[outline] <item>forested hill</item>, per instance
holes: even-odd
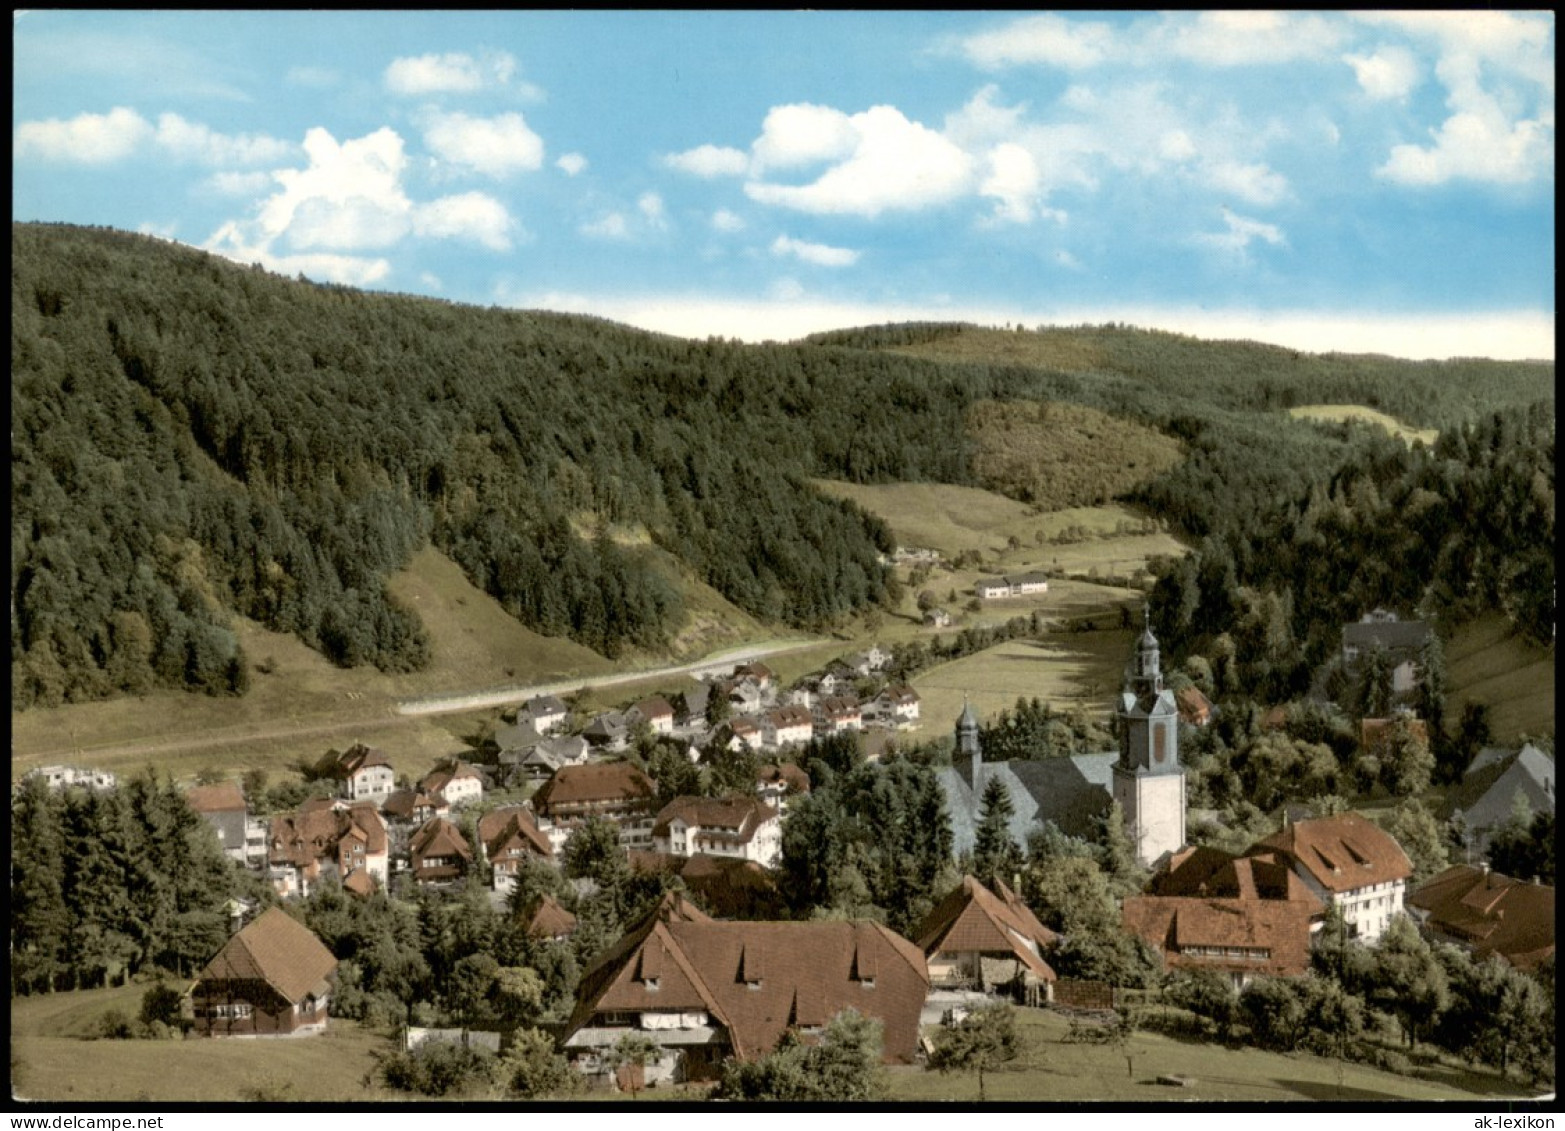
[[[668,557],[762,620],[823,628],[886,597],[887,574],[876,562],[890,535],[875,518],[812,490],[806,479],[972,481],[968,417],[981,402],[1048,399],[1075,402],[1154,427],[1186,444],[1191,456],[1136,492],[1195,534],[1222,526],[1235,497],[1212,489],[1251,463],[1245,493],[1292,496],[1339,467],[1358,440],[1164,384],[1157,373],[908,357],[879,340],[756,346],[666,338],[587,318],[478,308],[292,281],[164,241],[101,229],[13,225],[12,703],[56,703],[166,687],[242,692],[247,664],[228,625],[235,611],[297,636],[335,661],[404,671],[424,663],[429,645],[416,618],[388,597],[384,582],[422,544],[432,541],[523,623],[614,655],[630,647],[657,652],[683,617]],[[1483,393],[1496,406],[1552,395],[1552,368],[1521,366],[1492,366]],[[1438,374],[1396,366],[1389,380],[1438,384]]]

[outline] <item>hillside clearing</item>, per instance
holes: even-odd
[[[1553,650],[1515,636],[1501,617],[1489,615],[1457,629],[1445,650],[1449,688],[1447,718],[1455,721],[1468,701],[1487,703],[1495,741],[1513,745],[1523,737],[1553,736],[1555,729],[1555,667]]]
[[[1392,435],[1404,440],[1410,445],[1416,440],[1432,446],[1440,433],[1435,429],[1418,429],[1403,423],[1390,415],[1365,406],[1346,404],[1300,405],[1289,410],[1289,415],[1294,418],[1327,423],[1339,423],[1345,421],[1356,421],[1379,426]]]

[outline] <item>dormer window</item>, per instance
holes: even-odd
[[[762,981],[758,978],[753,980],[747,980],[745,984],[748,990],[759,990],[762,986]]]
[[[644,980],[644,989],[648,992],[657,992],[661,983],[657,977],[649,977]]]

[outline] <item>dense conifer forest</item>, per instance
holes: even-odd
[[[235,612],[297,637],[341,665],[417,670],[430,648],[418,619],[387,595],[386,578],[430,541],[528,627],[570,637],[607,655],[662,649],[683,618],[679,586],[645,540],[762,621],[824,629],[893,596],[880,556],[892,543],[882,522],[809,486],[808,478],[976,484],[970,429],[990,402],[1067,401],[1152,428],[1180,444],[1184,458],[1126,493],[1200,544],[1200,552],[1161,583],[1155,612],[1175,651],[1259,617],[1268,657],[1321,636],[1318,620],[1364,603],[1431,604],[1456,618],[1487,604],[1537,636],[1553,621],[1553,364],[1478,362],[1419,363],[1308,354],[1250,343],[1214,343],[1115,326],[1048,331],[1091,362],[1068,368],[910,355],[961,335],[958,325],[873,326],[784,345],[674,339],[583,317],[471,307],[290,280],[164,241],[101,229],[13,225],[12,642],[14,707],[96,699],[166,687],[242,694],[248,667],[230,623]],[[1359,425],[1325,427],[1288,420],[1286,407],[1317,402],[1362,403],[1443,433],[1434,450],[1409,450]],[[1267,677],[1288,684],[1298,666],[1274,662]]]

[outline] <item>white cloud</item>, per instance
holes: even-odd
[[[704,178],[741,175],[748,171],[751,159],[743,151],[733,148],[704,144],[693,149],[664,156],[664,163],[672,168]]]
[[[971,189],[975,162],[969,154],[934,130],[908,120],[894,107],[880,105],[852,117],[821,107],[783,107],[769,113],[762,138],[756,143],[755,156],[762,167],[797,164],[807,160],[844,159],[807,185],[785,185],[756,181],[745,184],[746,194],[756,201],[814,213],[845,213],[873,218],[886,210],[912,210],[949,202]],[[803,111],[780,117],[781,110]]]
[[[1115,48],[1115,32],[1108,24],[1065,19],[1054,15],[1041,15],[1020,19],[1002,28],[977,34],[962,42],[962,51],[970,61],[984,69],[1013,65],[1036,64],[1076,69],[1098,65],[1110,57]]]
[[[1394,145],[1386,162],[1377,171],[1378,175],[1395,182],[1411,185],[1436,185],[1455,179],[1505,184],[1524,184],[1545,175],[1552,162],[1554,148],[1553,127],[1539,120],[1525,120],[1513,123],[1492,103],[1450,116],[1437,130],[1432,130],[1433,144],[1425,147],[1410,144]]]
[[[1085,269],[1083,264],[1068,250],[1057,250],[1054,256],[1055,261],[1061,266],[1074,271],[1081,271]]]
[[[1198,155],[1194,144],[1186,130],[1177,128],[1166,131],[1158,140],[1158,153],[1164,159],[1175,163],[1187,161]]]
[[[1020,223],[1031,222],[1040,188],[1041,176],[1037,163],[1031,153],[1020,144],[1004,143],[994,148],[988,155],[988,174],[978,189],[981,194],[998,200],[995,212],[995,219]]]
[[[138,225],[137,231],[143,234],[157,237],[168,240],[174,239],[177,231],[177,225],[170,223],[161,225],[150,222],[144,222]]]
[[[443,93],[474,93],[487,89],[502,88],[509,84],[516,71],[516,62],[513,56],[500,52],[477,58],[465,53],[449,53],[397,58],[388,66],[384,74],[385,86],[394,93],[408,95],[423,95]]]
[[[562,155],[554,164],[569,176],[574,177],[586,169],[588,165],[588,159],[578,152],[572,152]]]
[[[419,279],[424,286],[434,291],[440,291],[444,289],[444,285],[442,279],[438,276],[430,272],[426,271],[420,273]]]
[[[1404,99],[1416,86],[1421,75],[1418,62],[1411,52],[1399,46],[1387,46],[1368,56],[1347,54],[1342,59],[1352,67],[1360,87],[1373,100]]]
[[[630,235],[629,225],[624,215],[618,211],[606,215],[598,220],[582,225],[580,229],[581,233],[594,238],[625,239]]]
[[[812,104],[791,104],[771,108],[763,122],[761,136],[751,145],[757,173],[771,169],[792,168],[827,161],[836,161],[850,156],[860,144],[861,136],[853,118],[838,109]]]
[[[844,267],[854,265],[861,256],[859,251],[803,241],[779,235],[770,247],[774,256],[791,256],[809,264],[828,267]]]
[[[666,227],[663,199],[655,192],[649,191],[644,193],[638,198],[637,208],[650,224],[659,228]]]
[[[788,303],[793,303],[804,298],[807,292],[802,283],[791,276],[785,276],[775,281],[769,289],[769,295],[773,300]]]
[[[1323,16],[1275,11],[1213,11],[1191,17],[1184,14],[1166,17],[1161,25],[1152,30],[1140,48],[1144,59],[1165,53],[1210,67],[1275,65],[1310,59],[1321,60],[1331,57],[1345,38],[1346,30],[1340,21]]]
[[[470,192],[441,198],[415,207],[412,217],[412,227],[416,235],[434,238],[458,238],[475,242],[491,250],[503,252],[511,248],[511,234],[515,224],[502,203],[483,193]]]
[[[544,142],[528,127],[521,113],[511,112],[488,118],[470,116],[459,112],[449,113],[434,111],[423,116],[424,142],[435,155],[444,161],[493,178],[500,178],[541,168],[544,156]]]
[[[24,122],[17,127],[14,143],[15,155],[19,157],[39,157],[47,160],[91,164],[108,164],[129,156],[154,136],[154,128],[135,111],[124,107],[116,107],[106,114],[83,113],[67,120],[58,119]]]
[[[190,122],[175,113],[165,113],[159,116],[155,142],[178,158],[215,166],[253,165],[274,163],[285,159],[295,152],[295,147],[289,143],[264,135],[228,135],[216,132],[201,124]]]
[[[211,190],[223,195],[243,197],[254,197],[264,192],[274,184],[272,173],[259,171],[245,172],[226,171],[217,173],[206,179],[203,184]]]
[[[1288,180],[1263,164],[1245,164],[1233,161],[1222,160],[1210,163],[1205,169],[1205,177],[1211,185],[1224,193],[1236,196],[1251,204],[1272,205],[1284,198],[1288,190]]]
[[[285,255],[273,252],[270,239],[256,241],[238,223],[230,222],[220,227],[202,247],[239,263],[259,263],[268,269],[286,275],[304,274],[307,278],[353,286],[370,286],[386,278],[390,272],[390,261],[380,257],[365,257],[325,253]]]
[[[719,232],[731,233],[739,231],[745,228],[745,221],[732,211],[725,209],[718,209],[711,218],[711,226]]]
[[[1286,240],[1281,230],[1274,225],[1239,215],[1225,208],[1222,215],[1228,230],[1221,233],[1202,233],[1195,237],[1196,242],[1243,257],[1251,243],[1258,239],[1272,246],[1286,246]]]

